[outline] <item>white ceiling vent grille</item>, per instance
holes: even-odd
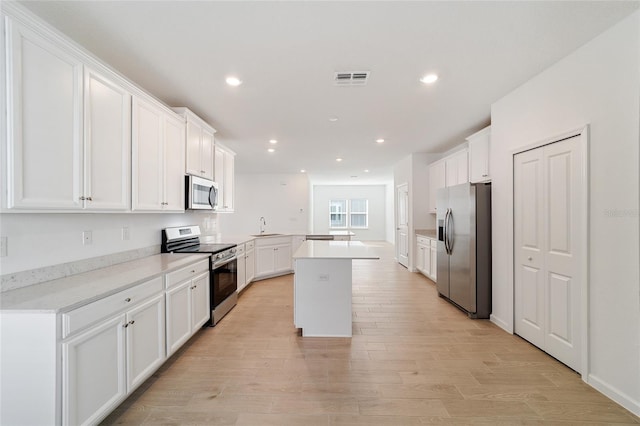
[[[354,71],[350,72],[335,72],[334,79],[335,85],[340,86],[359,86],[366,85],[369,77],[370,73],[369,71]]]

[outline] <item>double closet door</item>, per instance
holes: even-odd
[[[514,225],[515,333],[532,343],[578,372],[581,370],[581,349],[582,317],[583,267],[586,255],[586,236],[584,230],[584,187],[586,176],[584,172],[583,149],[580,135],[569,138],[518,154],[514,155]]]

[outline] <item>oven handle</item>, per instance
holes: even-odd
[[[230,257],[213,264],[213,268],[214,270],[227,264],[237,259],[237,256],[235,255],[232,257]]]

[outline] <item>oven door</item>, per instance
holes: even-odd
[[[211,306],[212,310],[225,300],[229,296],[237,290],[237,259],[234,257],[225,263],[212,268],[211,279]]]

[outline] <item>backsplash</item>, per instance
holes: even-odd
[[[36,284],[98,269],[160,253],[160,245],[154,245],[149,247],[106,255],[50,266],[8,274],[0,276],[0,293]]]

